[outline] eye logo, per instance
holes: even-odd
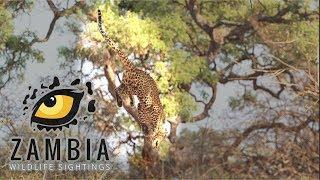
[[[30,120],[31,120],[30,124],[36,124],[39,130],[45,129],[48,131],[57,129],[62,130],[62,127],[66,127],[68,128],[70,124],[76,125],[78,121],[77,120],[76,116],[78,113],[81,102],[84,96],[85,92],[84,90],[79,90],[79,88],[69,87],[57,89],[53,90],[60,85],[58,77],[54,77],[53,83],[48,87],[41,84],[41,90],[45,89],[41,94],[41,98],[39,98],[31,110]],[[38,90],[34,89],[31,98],[29,94],[25,96],[23,104],[27,104],[28,99],[32,100],[37,98],[36,97]],[[94,107],[95,100],[91,100],[87,105],[87,109],[89,113],[93,113],[95,110],[95,105]],[[87,93],[92,96],[93,93],[91,87],[91,82],[86,82],[87,89]],[[81,82],[78,78],[71,83],[71,86],[76,86]],[[27,110],[29,106],[25,106],[23,110]],[[83,119],[87,119],[86,115]],[[31,88],[29,85],[29,91]],[[23,114],[26,115],[26,113]]]

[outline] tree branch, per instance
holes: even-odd
[[[116,97],[116,93],[115,91],[116,87],[115,82],[115,78],[116,74],[113,68],[114,64],[112,63],[114,62],[109,59],[111,58],[109,52],[106,50],[104,53],[104,57],[105,65],[104,70],[105,76],[108,81],[108,90],[113,97],[114,98]],[[131,106],[129,102],[125,101],[123,101],[123,106],[128,113],[138,122],[138,116],[137,111],[133,108]]]
[[[279,10],[276,15],[272,16],[261,16],[256,19],[261,22],[275,23],[288,24],[294,22],[294,20],[289,19],[285,19],[284,16],[288,14],[290,12],[293,14],[298,15],[300,19],[298,20],[313,20],[312,16],[317,15],[319,15],[320,14],[316,11],[314,11],[310,13],[301,13],[299,10],[299,9],[298,5],[294,4],[290,5],[288,5],[288,6],[284,8]],[[295,6],[294,8],[289,6]]]
[[[203,112],[197,115],[192,118],[192,121],[198,121],[203,119],[209,116],[209,111],[211,108],[216,99],[216,96],[217,84],[213,84],[209,86],[212,88],[211,89],[212,95],[208,103],[206,103],[204,108]],[[208,85],[210,84],[209,83],[207,83]]]
[[[198,100],[196,96],[190,92],[188,92],[194,99],[195,102],[204,104],[205,106],[206,104],[204,101],[200,100]]]
[[[257,79],[260,75],[261,76],[265,75],[266,71],[257,71],[253,73],[245,76],[239,76],[231,72],[229,76],[225,77],[223,77],[218,81],[223,84],[224,84],[231,81],[238,80],[245,80],[252,81],[254,90],[258,90],[258,89],[262,90],[266,92],[272,96],[278,99],[280,98],[280,95],[283,91],[285,87],[283,84],[280,84],[280,90],[277,92],[276,93],[272,91],[273,90],[267,88],[263,86],[258,85],[257,83]]]
[[[54,16],[49,26],[49,28],[47,32],[45,37],[43,38],[35,37],[30,43],[30,45],[33,45],[35,43],[41,42],[40,43],[48,41],[54,29],[56,22],[59,18],[64,16],[69,15],[74,12],[78,9],[79,9],[85,5],[85,4],[84,0],[77,2],[71,7],[67,9],[60,11],[58,9],[52,1],[53,0],[47,0],[47,3],[50,8],[52,11]]]
[[[280,90],[276,93],[269,89],[265,87],[261,86],[257,84],[257,79],[253,79],[252,81],[253,85],[253,89],[256,90],[258,90],[259,89],[264,91],[268,93],[272,96],[278,99],[280,99],[280,95],[283,91],[284,89],[284,85],[280,85]]]
[[[223,156],[223,160],[226,162],[228,161],[228,157],[232,155],[232,151],[234,151],[250,134],[255,131],[263,129],[280,129],[287,132],[291,132],[298,133],[303,129],[307,127],[310,122],[315,122],[315,120],[310,118],[307,119],[307,120],[301,123],[297,126],[286,126],[285,124],[281,123],[263,123],[255,125],[253,125],[244,130],[244,132],[240,134],[227,150],[224,154]],[[229,167],[224,167],[227,168]]]
[[[198,0],[189,0],[186,5],[187,8],[196,24],[210,36],[210,38],[213,37],[213,24],[206,20],[200,13],[199,6],[196,2]]]

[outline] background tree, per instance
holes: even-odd
[[[160,159],[154,166],[154,177],[202,177],[206,178],[219,177],[294,177],[298,176],[317,177],[319,172],[319,94],[318,63],[319,19],[318,4],[314,1],[270,1],[266,0],[214,1],[186,0],[144,1],[117,0],[113,1],[89,3],[79,2],[72,9],[60,11],[52,1],[47,2],[54,15],[52,26],[59,17],[77,14],[67,27],[77,35],[77,40],[73,47],[62,47],[58,50],[70,65],[80,60],[82,70],[89,61],[93,64],[92,73],[84,74],[84,78],[93,80],[96,84],[96,94],[99,100],[99,110],[94,116],[94,126],[106,136],[119,135],[119,146],[129,146],[130,162],[129,172],[125,174],[115,174],[114,177],[142,177],[144,173],[143,162],[140,155],[143,135],[134,121],[137,117],[135,108],[130,107],[128,102],[124,103],[124,111],[116,106],[114,90],[121,80],[122,70],[114,52],[109,51],[97,29],[96,14],[98,7],[103,13],[104,25],[111,38],[115,40],[135,64],[151,74],[156,81],[161,92],[161,100],[165,108],[166,118],[171,124],[170,138],[178,140],[173,145],[168,142],[161,144]],[[184,132],[178,138],[176,132],[178,125],[205,120],[210,121],[225,121],[221,119],[212,119],[211,112],[221,86],[230,84],[242,90],[242,94],[229,99],[229,108],[224,119],[236,122],[242,120],[241,126],[226,128],[217,131],[207,126],[197,132]],[[0,30],[9,37],[12,30]],[[34,54],[41,59],[41,54],[31,53],[32,48],[25,54]],[[29,42],[43,42],[33,34],[35,40]],[[50,38],[50,28],[44,40]],[[0,12],[9,13],[10,11],[0,8]],[[79,28],[79,22],[83,23],[83,28]],[[13,2],[12,6],[20,7]],[[17,8],[10,13],[18,12]],[[3,42],[10,42],[4,38]]]

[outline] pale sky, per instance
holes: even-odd
[[[4,94],[9,93],[8,95],[18,99],[24,98],[24,92],[29,85],[36,87],[39,86],[39,81],[47,76],[63,75],[67,72],[60,68],[60,63],[65,60],[58,58],[58,48],[62,46],[71,46],[75,41],[75,36],[70,32],[65,29],[64,23],[66,22],[64,18],[60,18],[57,22],[54,30],[48,42],[34,44],[35,47],[43,51],[45,60],[42,64],[31,60],[27,63],[23,82],[18,82],[11,84],[4,90]],[[210,111],[210,117],[195,123],[188,123],[179,125],[178,132],[180,132],[180,129],[186,127],[195,130],[202,126],[208,126],[218,130],[225,128],[228,120],[224,119],[221,119],[228,110],[228,100],[231,96],[235,96],[243,91],[240,87],[235,87],[236,83],[230,83],[225,85],[219,84],[218,85],[217,97]],[[29,15],[25,14],[19,16],[14,20],[15,34],[19,34],[25,30],[28,29],[37,33],[39,37],[44,37],[47,32],[48,28],[53,16],[46,3],[47,2],[36,1],[35,5],[32,11]],[[194,84],[191,91],[200,98],[200,92],[196,90],[203,87],[198,84]],[[92,64],[88,61],[82,70],[85,74],[92,70]],[[96,87],[104,82],[95,82]],[[209,89],[204,88],[208,93],[211,96]],[[200,111],[203,105],[199,104],[199,109]],[[11,88],[16,89],[13,92]],[[76,63],[75,66],[79,66]]]
[[[58,59],[58,47],[65,46],[71,47],[75,40],[75,36],[65,28],[65,18],[60,18],[57,22],[54,30],[48,42],[41,43],[37,43],[34,47],[38,48],[43,51],[45,59],[44,63],[40,63],[29,60],[26,67],[24,78],[25,78],[23,82],[16,81],[12,83],[3,91],[4,95],[9,96],[13,102],[20,102],[24,97],[28,86],[39,87],[39,81],[47,76],[53,77],[51,76],[67,74],[65,70],[61,69],[60,64],[65,59]],[[229,106],[228,101],[230,97],[242,95],[243,91],[242,87],[233,82],[234,83],[227,83],[226,85],[218,84],[218,88],[216,99],[210,111],[210,117],[207,118],[201,121],[190,123],[180,124],[178,127],[178,133],[180,133],[182,129],[186,128],[190,130],[196,130],[200,127],[210,127],[216,130],[222,130],[231,127],[235,127],[249,119],[239,112],[231,112]],[[34,8],[30,14],[24,14],[19,16],[14,20],[15,34],[19,34],[25,30],[28,29],[37,33],[39,37],[44,37],[47,32],[48,28],[53,16],[52,12],[49,10],[45,1],[36,1]],[[191,91],[198,96],[198,99],[201,99],[199,90],[205,90],[211,96],[209,89],[199,84],[193,84]],[[83,73],[87,74],[91,72],[93,67],[91,62],[86,62],[83,69],[82,68]],[[239,71],[248,71],[248,64],[244,64],[236,65]],[[106,81],[98,81],[93,82],[95,87],[97,87],[106,83]],[[236,120],[226,118],[226,114],[233,114],[238,117]],[[203,107],[200,103],[199,106],[199,110],[194,114],[200,113]],[[256,48],[256,51],[261,51],[261,48]],[[80,67],[76,63],[74,67]],[[21,103],[17,103],[17,107],[21,105]],[[120,111],[124,111],[122,107]]]
[[[54,30],[48,42],[38,43],[34,46],[44,53],[45,62],[41,63],[35,62],[30,59],[27,64],[24,76],[24,81],[15,81],[7,86],[3,91],[4,95],[9,97],[12,102],[16,102],[18,109],[29,85],[33,87],[40,87],[40,80],[48,76],[52,77],[58,75],[63,75],[67,72],[60,67],[60,63],[64,61],[64,59],[58,58],[58,48],[62,46],[71,47],[75,41],[75,36],[70,32],[66,30],[64,23],[66,22],[65,18],[60,18],[57,22]],[[216,130],[221,130],[233,127],[238,127],[250,118],[241,113],[231,111],[229,105],[229,98],[242,95],[244,90],[243,87],[238,85],[237,82],[224,84],[218,84],[216,99],[209,113],[210,117],[200,121],[196,122],[181,124],[179,125],[177,130],[178,134],[185,128],[195,131],[202,127],[210,127]],[[30,14],[24,14],[19,16],[14,20],[15,34],[19,34],[28,29],[37,33],[40,38],[44,37],[47,32],[48,28],[53,16],[45,1],[36,1],[34,8]],[[210,89],[209,89],[197,83],[192,85],[191,92],[201,99],[200,92],[202,90],[206,91],[209,95],[211,97]],[[88,74],[92,73],[93,67],[92,62],[85,62],[82,72]],[[239,72],[246,72],[250,70],[245,62],[234,67]],[[102,81],[97,81],[93,82],[94,87],[98,87],[106,83],[106,80]],[[127,155],[124,151],[120,151],[121,154],[117,156],[122,160],[120,161],[125,161]],[[110,137],[110,143],[115,145],[117,142],[114,137]],[[202,111],[203,105],[199,104],[198,111],[194,113],[196,114]],[[263,48],[255,48],[258,54],[262,52]],[[230,119],[225,115],[232,115],[238,118],[234,119]],[[75,64],[76,69],[80,68],[79,64]],[[0,140],[3,135],[4,134],[0,133]],[[124,112],[123,107],[119,111]],[[125,169],[128,165],[124,165]]]

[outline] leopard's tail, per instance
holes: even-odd
[[[98,10],[98,27],[101,34],[105,39],[106,40],[108,45],[117,53],[120,58],[121,63],[122,62],[125,69],[126,71],[131,70],[135,68],[133,64],[132,64],[124,53],[119,49],[115,43],[107,34],[103,29],[102,26],[102,14],[100,10]]]

